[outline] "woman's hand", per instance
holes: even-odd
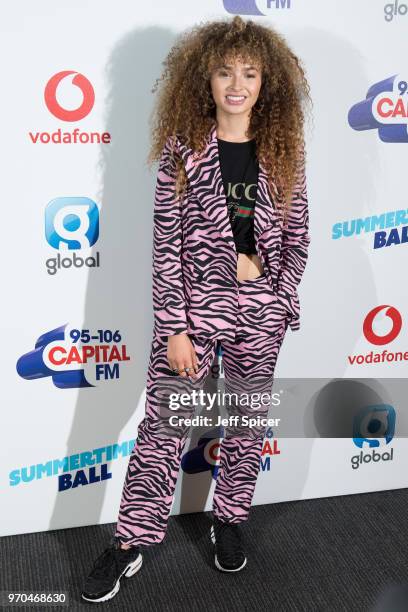
[[[191,341],[187,334],[178,334],[176,335],[168,336],[167,354],[167,358],[171,369],[178,368],[178,372],[180,376],[185,377],[190,376],[195,379],[197,378],[198,362],[195,350]],[[185,367],[190,368],[189,372],[184,371]]]

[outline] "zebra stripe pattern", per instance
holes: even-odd
[[[188,388],[189,381],[171,373],[167,359],[167,338],[154,333],[151,348],[147,375],[145,416],[139,426],[136,444],[130,456],[121,499],[115,535],[125,544],[147,546],[160,543],[165,536],[184,447],[188,434],[188,428],[171,435],[163,428],[164,415],[162,395],[163,381],[172,378]],[[250,389],[255,392],[271,391],[276,362],[289,322],[286,311],[277,300],[264,274],[254,279],[238,281],[238,316],[235,340],[221,340],[226,391],[238,393]],[[213,512],[221,521],[235,523],[247,520],[258,475],[264,432],[264,428],[246,431],[226,427],[220,453],[220,463],[213,500]],[[214,359],[217,345],[216,339],[199,336],[190,336],[197,355],[199,365],[198,378],[194,384],[199,388],[203,385]],[[268,410],[263,406],[258,410],[250,409],[251,416],[266,416]],[[242,413],[242,407],[229,406],[229,414]],[[186,416],[192,415],[191,408],[185,407]]]
[[[222,179],[218,149],[216,128],[214,125],[209,132],[207,145],[199,159],[195,151],[182,142],[181,138],[168,137],[162,153],[157,178],[154,208],[153,263],[153,297],[155,333],[163,336],[185,333],[210,339],[234,340],[237,315],[237,254],[227,208],[227,202]],[[293,330],[300,329],[300,304],[297,290],[305,268],[310,240],[308,204],[306,181],[305,154],[304,148],[298,162],[298,173],[287,222],[284,226],[277,209],[278,191],[269,188],[267,173],[260,162],[254,212],[254,236],[256,248],[266,279],[276,295],[275,299],[287,313],[289,326]],[[181,202],[175,192],[176,157],[181,157],[188,178],[185,196]]]

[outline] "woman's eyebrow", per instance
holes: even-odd
[[[253,69],[257,70],[259,69],[255,66],[252,65],[248,66],[249,65],[245,66],[244,65],[244,69]],[[225,68],[232,68],[232,65],[228,65],[222,64],[224,65],[219,66],[220,69]]]

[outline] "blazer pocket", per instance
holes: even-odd
[[[277,297],[279,302],[286,311],[287,311],[289,324],[290,324],[292,329],[299,329],[300,310],[299,297],[296,290],[294,294],[290,294],[283,290],[277,290]]]

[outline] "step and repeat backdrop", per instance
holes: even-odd
[[[159,0],[148,4],[123,1],[58,2],[22,0],[1,8],[3,69],[2,122],[2,319],[1,536],[116,521],[127,464],[144,411],[146,378],[153,324],[151,289],[152,214],[157,165],[148,168],[149,120],[155,99],[151,90],[177,34],[199,22],[239,15],[276,28],[301,58],[311,86],[313,108],[306,132],[311,244],[308,263],[299,290],[301,305],[301,330],[287,331],[275,371],[274,391],[284,389],[283,427],[267,428],[254,502],[258,504],[407,487],[405,383],[408,360],[408,295],[406,277],[408,238],[407,171],[408,123],[408,5],[400,0],[209,0],[204,3]],[[218,466],[220,441],[206,426],[195,428],[185,448],[172,514],[210,509]],[[223,376],[221,346],[205,387],[215,390]]]

